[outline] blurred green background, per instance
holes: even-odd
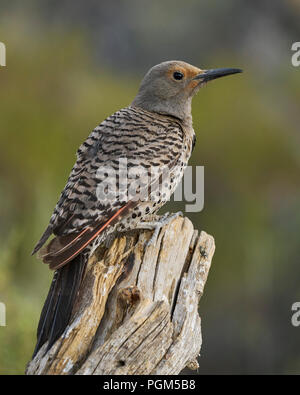
[[[205,208],[201,213],[188,214],[197,229],[202,229],[214,236],[217,248],[200,308],[203,336],[199,374],[260,373],[275,374],[300,373],[300,329],[291,325],[291,305],[300,299],[299,231],[300,227],[300,199],[299,180],[300,158],[300,69],[291,65],[291,44],[300,40],[300,4],[299,0],[251,1],[242,0],[164,1],[44,1],[0,1],[0,40],[7,45],[6,66],[0,68],[0,302],[5,303],[7,311],[7,327],[0,327],[0,374],[22,374],[33,350],[38,319],[53,274],[30,253],[36,241],[44,230],[74,162],[76,150],[94,127],[110,114],[130,103],[137,91],[141,78],[150,67],[164,60],[181,59],[203,68],[226,67],[242,67],[244,74],[215,81],[200,91],[193,103],[194,128],[197,135],[197,144],[190,164],[205,166]],[[164,211],[184,210],[184,204],[170,204]]]

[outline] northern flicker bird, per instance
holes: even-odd
[[[154,229],[154,236],[158,234],[160,228],[169,218],[155,216],[157,211],[169,198],[180,181],[195,144],[195,135],[192,124],[191,105],[192,99],[202,85],[211,80],[242,71],[230,68],[203,70],[181,61],[167,61],[155,66],[149,70],[142,81],[137,95],[131,104],[110,116],[94,129],[77,151],[77,160],[51,217],[49,225],[32,252],[39,252],[41,259],[55,272],[51,286],[40,317],[37,334],[37,341],[34,356],[43,344],[48,342],[47,351],[64,331],[68,324],[88,258],[93,250],[103,242],[112,232],[140,228]],[[114,193],[99,193],[99,186],[104,179],[98,170],[109,169],[120,170],[120,159],[126,160],[127,169],[141,166],[146,172],[142,172],[139,189],[148,193],[148,199],[135,199],[134,194],[128,198],[128,187],[118,175]],[[165,192],[153,187],[162,177],[163,169],[167,169],[168,177]],[[106,192],[113,178],[106,174]],[[52,234],[55,236],[47,245],[42,247]],[[154,176],[148,177],[153,168],[157,169]]]

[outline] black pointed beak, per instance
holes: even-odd
[[[243,72],[242,71],[241,69],[231,68],[217,68],[219,69],[214,69],[206,70],[202,73],[197,75],[197,76],[193,78],[196,80],[200,80],[203,82],[211,81],[211,80],[223,77],[229,75],[239,73]]]

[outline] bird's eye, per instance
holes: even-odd
[[[175,71],[173,74],[173,76],[175,80],[179,80],[183,79],[184,75],[184,74],[178,71]]]

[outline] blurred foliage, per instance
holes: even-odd
[[[299,232],[300,221],[299,160],[299,104],[300,73],[289,65],[289,58],[269,77],[254,63],[248,64],[243,56],[225,51],[218,56],[214,52],[206,62],[213,67],[243,67],[245,74],[213,82],[199,92],[193,103],[194,126],[197,136],[197,144],[191,160],[192,165],[205,165],[205,209],[200,213],[188,214],[196,228],[205,230],[215,237],[217,247],[205,293],[200,305],[204,338],[200,361],[200,373],[299,373],[300,359],[298,352],[300,345],[299,329],[291,326],[291,304],[300,299]],[[9,23],[1,23],[0,33],[7,46],[7,67],[0,69],[0,108],[1,118],[0,141],[0,301],[7,305],[7,327],[0,327],[0,374],[23,373],[34,347],[37,322],[53,274],[29,253],[46,226],[75,159],[75,151],[92,129],[111,113],[129,104],[137,91],[142,72],[126,74],[122,69],[112,71],[96,63],[88,39],[80,29],[61,30],[57,25],[54,29],[33,25],[29,19],[17,14]],[[184,210],[184,203],[169,203],[165,211]],[[198,55],[188,60],[201,67],[201,59]]]

